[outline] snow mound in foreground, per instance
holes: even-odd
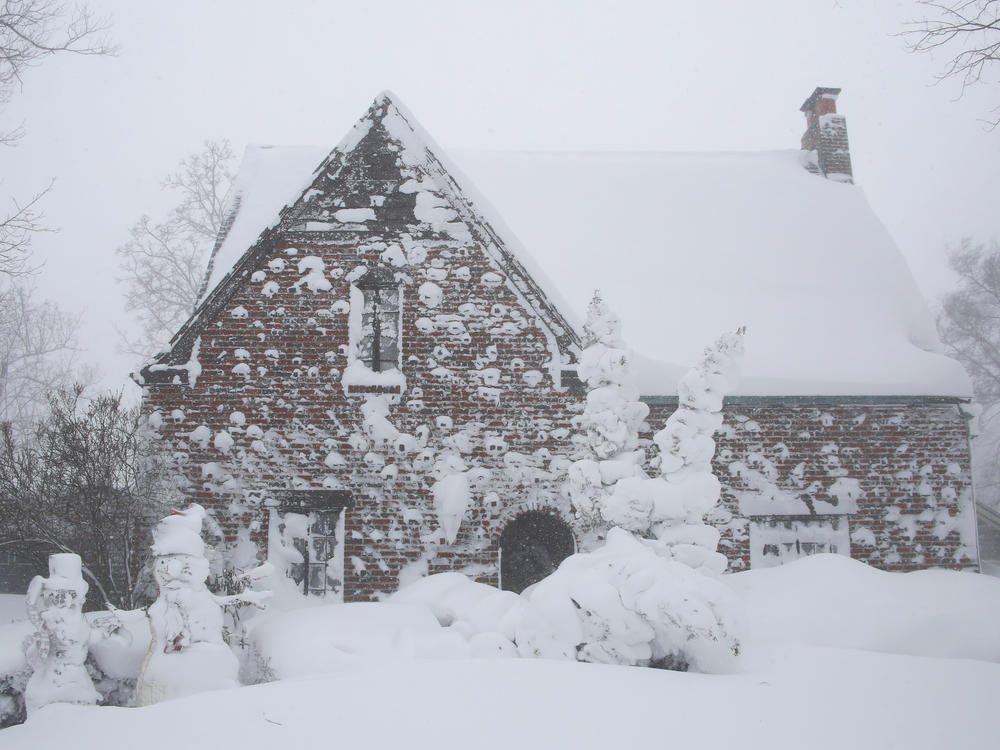
[[[732,593],[723,583],[681,563],[661,557],[650,546],[623,529],[610,529],[606,544],[592,552],[572,555],[552,574],[525,591],[528,606],[517,633],[518,649],[523,655],[625,665],[662,666],[705,672],[732,671],[739,651]]]
[[[402,603],[355,603],[346,605],[337,604],[302,608],[286,612],[267,612],[255,621],[248,637],[250,653],[245,681],[251,682],[307,676],[341,671],[361,663],[373,661],[411,660],[415,658],[448,659],[476,656],[466,638],[456,630],[442,627],[427,607]]]
[[[736,624],[747,649],[787,642],[932,657],[954,657],[1000,662],[1000,580],[976,574],[937,570],[891,574],[839,555],[817,555],[777,568],[726,575],[717,581],[661,558],[640,541],[624,533],[613,534],[609,545],[594,553],[570,556],[556,573],[518,595],[475,582],[456,572],[427,576],[400,590],[384,603],[317,605],[285,612],[268,611],[256,619],[249,637],[253,656],[245,681],[282,679],[340,671],[370,660],[528,656],[635,664],[688,662],[692,669],[715,672],[733,671]]]
[[[887,573],[841,555],[819,554],[778,567],[731,574],[723,578],[742,600],[744,628],[748,638],[761,642],[797,642],[817,645],[933,657],[969,658],[1000,662],[1000,579],[984,575],[943,570],[926,570],[907,573]]]

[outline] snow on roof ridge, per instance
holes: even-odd
[[[384,92],[387,105],[384,117],[389,118],[389,106],[394,108],[416,142],[403,143],[404,147],[422,147],[428,157],[424,159],[425,167],[435,172],[430,160],[436,161],[445,174],[455,184],[441,183],[440,188],[445,192],[463,220],[484,226],[487,236],[481,238],[486,252],[491,254],[491,244],[497,252],[504,253],[521,267],[515,272],[524,278],[524,283],[538,285],[542,294],[537,304],[530,301],[530,294],[515,281],[519,294],[529,297],[525,301],[546,319],[547,324],[564,329],[577,345],[582,322],[572,316],[573,307],[566,303],[558,288],[537,264],[524,246],[487,198],[477,188],[412,114],[397,98],[393,98]],[[393,130],[393,138],[405,135]],[[465,208],[471,215],[462,217]]]
[[[760,158],[783,154],[800,153],[800,149],[791,148],[779,149],[744,150],[695,149],[689,150],[659,149],[577,149],[493,148],[461,147],[449,150],[453,153],[509,154],[585,158],[618,158],[627,157],[644,158],[650,156],[706,158],[718,157],[733,158]]]
[[[461,207],[461,217],[487,226],[486,238],[519,263],[569,325],[579,330],[579,316],[595,284],[605,293],[618,283],[627,340],[650,361],[646,393],[669,393],[675,363],[689,360],[693,341],[705,345],[722,330],[747,323],[751,327],[744,395],[774,394],[971,395],[968,380],[954,361],[942,356],[907,264],[860,190],[812,176],[801,167],[798,150],[748,151],[564,151],[456,149],[459,167],[392,92],[382,92],[334,149],[263,145],[248,146],[237,179],[241,204],[215,273],[232,271],[259,241],[262,223],[281,221],[284,207],[295,204],[331,159],[354,148],[379,118],[408,155],[439,179],[442,195]],[[549,280],[540,263],[561,280],[558,287]],[[562,295],[569,291],[578,304],[567,304]],[[211,286],[223,287],[221,276]]]

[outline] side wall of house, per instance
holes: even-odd
[[[498,542],[504,526],[525,509],[543,509],[568,519],[572,517],[555,480],[569,447],[571,407],[551,376],[560,369],[549,336],[476,242],[340,236],[337,241],[315,232],[285,237],[268,257],[261,258],[248,282],[202,330],[197,355],[200,372],[193,383],[150,386],[144,406],[173,457],[184,500],[204,504],[218,522],[231,555],[238,560],[267,551],[269,530],[272,557],[280,557],[280,518],[275,517],[276,490],[347,490],[353,504],[345,513],[343,577],[347,600],[369,599],[397,588],[400,576],[457,569],[496,585]],[[402,288],[402,372],[407,382],[401,394],[346,393],[341,380],[352,349],[350,325],[351,286],[363,269],[390,261]],[[449,542],[445,517],[462,519],[455,538]],[[435,483],[449,477],[446,488],[435,498]]]
[[[945,403],[827,404],[796,405],[775,400],[732,399],[724,408],[724,426],[718,435],[713,467],[723,486],[722,500],[712,520],[722,531],[720,550],[729,557],[731,571],[772,564],[813,551],[827,551],[830,544],[855,558],[885,570],[904,571],[932,567],[977,570],[967,422],[958,405]],[[653,431],[660,428],[675,406],[662,402],[652,404],[648,421]]]

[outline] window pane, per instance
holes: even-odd
[[[381,307],[383,311],[390,312],[398,312],[399,308],[399,291],[398,287],[380,289]]]
[[[335,536],[337,524],[340,514],[340,510],[322,510],[314,512],[310,533],[317,536]]]
[[[309,587],[310,591],[316,591],[320,592],[326,590],[326,563],[309,564]]]
[[[398,328],[399,320],[398,313],[380,315],[380,320],[382,324],[380,341],[381,345],[380,358],[384,369],[396,367],[399,361],[399,332]]]
[[[362,317],[361,338],[358,344],[359,357],[369,368],[374,368],[374,358],[378,357],[381,370],[391,369],[398,366],[400,353],[400,326],[399,303],[400,295],[398,287],[387,287],[373,290],[363,290],[364,302]],[[374,330],[377,324],[379,331],[379,352],[373,352]]]
[[[365,313],[362,317],[362,323],[361,338],[359,342],[359,357],[367,366],[371,367],[372,361],[373,327],[372,328],[373,319],[373,315]]]
[[[311,562],[325,562],[332,555],[333,547],[333,540],[326,537],[315,537],[311,539],[312,545],[312,549]]]
[[[381,313],[379,316],[381,338],[384,346],[386,341],[397,342],[399,337],[399,316],[397,312]]]

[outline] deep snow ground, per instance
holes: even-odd
[[[839,555],[820,555],[777,568],[724,576],[741,601],[746,639],[739,673],[711,675],[533,659],[463,657],[461,636],[413,601],[406,605],[324,605],[315,603],[306,611],[265,614],[260,634],[286,678],[278,682],[210,693],[139,709],[53,705],[38,711],[26,724],[0,731],[2,750],[167,750],[232,747],[248,750],[324,745],[373,750],[384,748],[571,748],[582,750],[622,747],[746,748],[753,750],[876,748],[922,749],[995,747],[1000,739],[1000,624],[1000,580],[988,576],[933,570],[907,574],[885,573]],[[0,628],[0,655],[14,658],[27,622]],[[482,594],[470,588],[440,600],[433,610],[457,613]],[[438,646],[443,659],[414,658],[421,644]]]
[[[487,660],[371,662],[334,674],[211,693],[140,709],[49,706],[23,725],[3,731],[4,750],[143,748],[149,750],[240,748],[246,750],[325,745],[372,750],[406,747],[491,749],[652,747],[797,749],[896,748],[991,747],[1000,735],[1000,720],[994,702],[1000,686],[1000,665],[969,660],[923,658],[838,649],[787,646],[753,656],[753,671],[737,675],[703,675],[543,660]]]

